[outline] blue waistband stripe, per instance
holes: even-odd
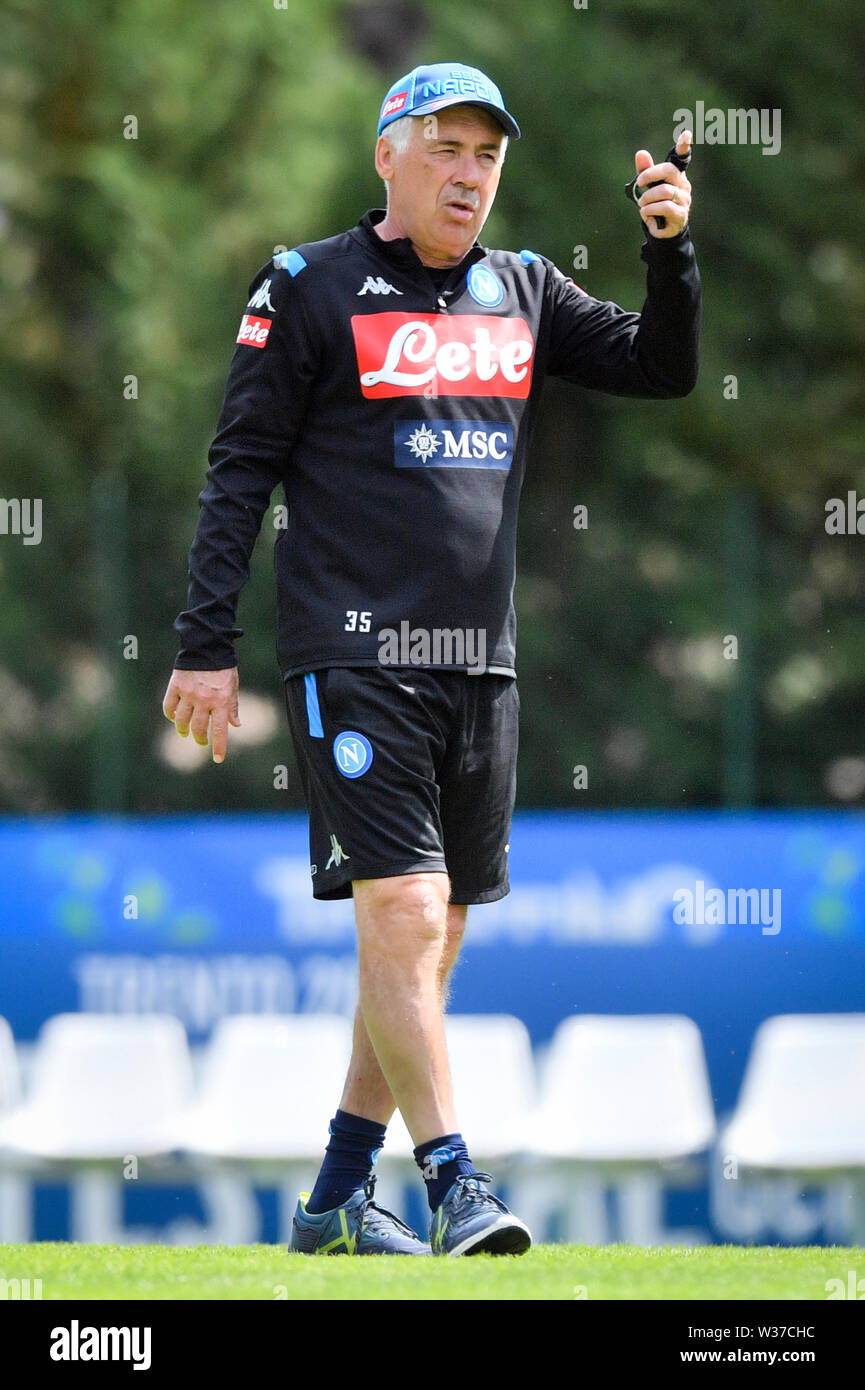
[[[311,737],[324,738],[324,733],[320,711],[315,672],[310,672],[304,676],[309,733]]]

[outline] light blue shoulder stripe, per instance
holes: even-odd
[[[300,252],[296,250],[291,250],[278,254],[274,259],[274,264],[279,268],[287,270],[292,277],[296,276],[307,266],[307,262]]]
[[[530,250],[525,249],[518,253],[523,264],[527,265],[535,261],[539,261],[540,257],[535,253]]]

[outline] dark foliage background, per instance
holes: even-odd
[[[389,82],[416,62],[458,58],[489,70],[522,123],[484,239],[488,245],[539,250],[570,272],[576,246],[586,246],[587,266],[573,274],[592,294],[638,308],[642,298],[641,225],[621,194],[638,146],[665,155],[679,107],[780,109],[781,152],[765,156],[758,145],[699,145],[694,162],[694,236],[706,288],[703,365],[699,388],[683,402],[637,404],[549,383],[524,495],[519,548],[519,665],[523,712],[519,799],[524,806],[667,806],[857,804],[865,788],[862,603],[865,537],[826,534],[825,501],[865,487],[865,125],[861,101],[865,30],[857,0],[661,4],[502,0],[481,9],[465,0],[286,0],[178,6],[170,0],[58,0],[49,15],[31,0],[9,0],[0,27],[0,344],[1,496],[44,499],[42,543],[0,534],[0,806],[7,811],[273,809],[300,805],[273,650],[272,535],[265,526],[241,609],[241,676],[248,732],[221,769],[187,748],[170,756],[160,706],[176,648],[171,622],[185,603],[185,565],[209,446],[248,280],[276,246],[332,234],[382,200],[371,159],[377,108]],[[573,528],[576,505],[588,507],[588,527]],[[274,787],[274,768],[286,764],[287,787]],[[585,766],[587,787],[573,788],[575,766]],[[724,658],[728,636],[737,638],[738,659]]]

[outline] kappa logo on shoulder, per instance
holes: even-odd
[[[362,392],[367,399],[417,395],[526,398],[530,393],[535,342],[528,324],[523,318],[492,315],[451,315],[388,312],[353,316],[351,320]]]
[[[362,296],[370,293],[377,295],[381,295],[394,294],[401,295],[404,293],[398,290],[391,284],[381,277],[367,276],[364,285],[358,292],[358,296]]]
[[[248,302],[247,308],[252,309],[260,309],[265,308],[273,315],[276,311],[270,299],[271,278],[268,278],[255,292]]]

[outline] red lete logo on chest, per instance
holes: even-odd
[[[534,340],[525,319],[484,315],[410,314],[401,312],[389,312],[351,317],[362,394],[367,398],[421,395],[486,396],[524,398],[530,393]]]

